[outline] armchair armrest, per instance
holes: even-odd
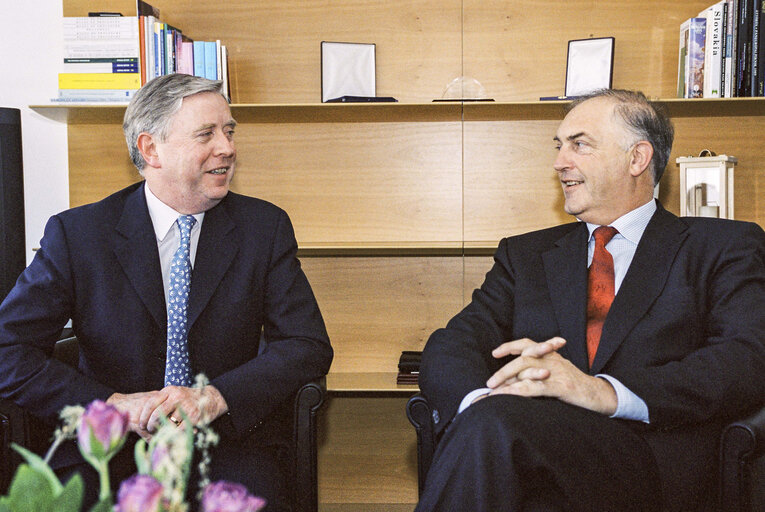
[[[720,450],[720,510],[745,511],[765,510],[765,508],[753,508],[756,506],[765,507],[765,407],[751,415],[728,425],[722,432]]]
[[[318,508],[317,475],[317,426],[316,422],[317,414],[324,401],[326,393],[326,378],[322,378],[304,385],[298,390],[294,404],[294,445],[295,449],[294,464],[295,487],[294,498],[294,510],[310,512],[316,512]]]
[[[424,487],[428,471],[430,467],[435,449],[436,442],[435,437],[435,430],[431,408],[426,398],[420,394],[416,394],[408,400],[406,408],[408,418],[411,424],[415,427],[417,440],[418,478],[418,492],[421,494]]]

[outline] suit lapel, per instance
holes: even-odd
[[[127,199],[120,219],[115,228],[116,232],[113,241],[113,249],[118,260],[131,284],[157,324],[163,328],[166,324],[166,309],[156,237],[145,199],[144,184],[136,189]]]
[[[586,300],[583,300],[582,291],[587,289],[587,270],[586,266],[587,248],[587,233],[586,224],[581,224],[556,242],[556,247],[542,254],[543,263],[551,299],[561,335],[567,342],[561,352],[580,369],[586,372],[588,365],[585,344]]]
[[[206,212],[203,222],[192,275],[192,282],[189,295],[188,316],[188,324],[190,329],[207,304],[232,263],[235,256],[239,249],[240,242],[236,234],[236,224],[225,209],[226,199]]]
[[[675,257],[685,238],[685,225],[675,216],[665,210],[660,205],[646,228],[626,275],[610,309],[605,321],[598,350],[592,366],[592,374],[600,371],[618,348],[635,325],[640,321],[663,290]]]

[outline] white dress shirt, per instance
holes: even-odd
[[[156,197],[151,191],[147,183],[144,187],[149,214],[154,228],[158,247],[166,305],[168,301],[168,290],[170,270],[172,259],[180,244],[180,229],[176,221],[182,215]],[[191,231],[190,250],[190,260],[193,269],[202,223],[204,216],[204,212],[194,215],[196,222]]]
[[[618,292],[636,251],[639,242],[650,220],[657,208],[653,199],[647,203],[629,212],[616,220],[610,225],[619,231],[605,247],[614,259],[615,286],[615,294]],[[611,417],[649,422],[649,415],[647,406],[643,400],[612,376],[601,374],[595,376],[606,379],[614,387],[617,397],[617,410]],[[487,388],[479,388],[469,393],[464,397],[459,406],[458,414],[467,408],[477,397],[488,394],[491,390]],[[589,238],[588,247],[588,268],[592,261],[595,243],[592,234],[598,225],[588,223]]]

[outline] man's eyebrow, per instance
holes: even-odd
[[[193,131],[197,132],[207,130],[217,127],[216,123],[208,123],[202,125],[198,127]],[[233,119],[230,120],[222,125],[225,127],[235,127],[237,126],[237,122]]]
[[[572,141],[581,137],[585,137],[587,136],[586,132],[582,131],[565,137],[566,141]],[[553,137],[553,141],[556,142],[561,142],[560,138],[557,135]]]

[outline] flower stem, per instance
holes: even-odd
[[[97,468],[99,475],[100,484],[100,488],[99,501],[103,501],[107,500],[111,498],[111,491],[108,466],[108,461],[99,461],[98,468]]]

